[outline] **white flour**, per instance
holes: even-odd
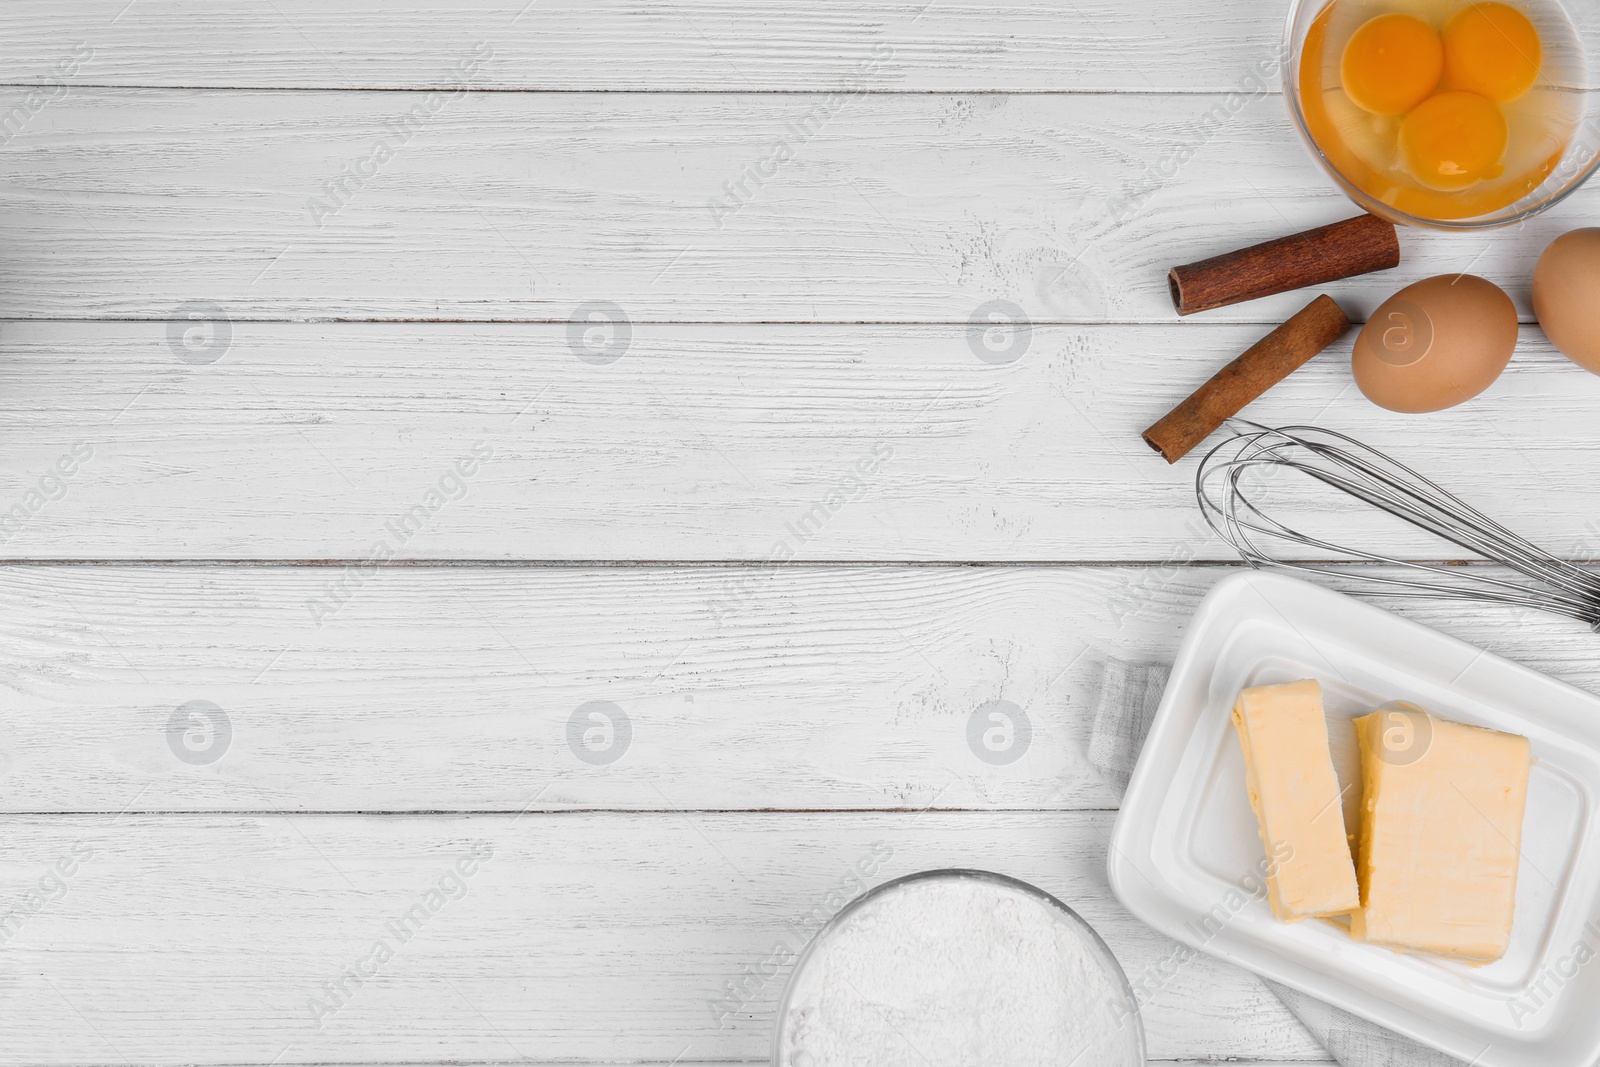
[[[1125,1015],[1128,996],[1094,944],[1057,909],[1018,888],[974,878],[912,881],[878,895],[849,915],[815,947],[796,982],[784,1020],[780,1064],[793,1067],[1139,1067],[1138,1016]]]

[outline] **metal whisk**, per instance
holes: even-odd
[[[1336,577],[1372,595],[1410,596],[1494,602],[1544,610],[1580,620],[1600,632],[1600,575],[1555,557],[1486,516],[1416,471],[1348,436],[1314,426],[1269,427],[1233,419],[1235,436],[1213,449],[1202,462],[1196,478],[1197,499],[1209,525],[1250,563]],[[1270,516],[1253,499],[1245,477],[1252,473],[1276,474],[1284,470],[1297,471],[1527,578],[1528,583],[1482,574],[1460,566],[1402,560],[1333,543],[1304,533]],[[1387,564],[1427,577],[1400,577],[1288,560],[1275,553],[1291,545],[1323,551],[1333,557]]]

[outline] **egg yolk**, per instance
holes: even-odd
[[[1482,179],[1496,177],[1502,172],[1499,165],[1508,143],[1508,123],[1497,105],[1487,98],[1470,92],[1454,91],[1437,94],[1413,109],[1401,123],[1398,141],[1401,155],[1414,176],[1425,185],[1439,190],[1462,189]]]
[[[1517,99],[1532,87],[1541,69],[1542,46],[1538,32],[1526,16],[1508,4],[1472,2],[1450,20],[1443,31],[1446,88],[1472,92],[1502,103]]]
[[[1341,77],[1345,92],[1359,108],[1378,115],[1400,115],[1410,110],[1429,96],[1438,84],[1444,69],[1444,46],[1433,28],[1418,18],[1400,14],[1386,14],[1369,20],[1356,31],[1345,48],[1341,63]]]

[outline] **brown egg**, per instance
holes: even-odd
[[[1592,372],[1600,373],[1600,228],[1586,228],[1572,231],[1556,239],[1543,253],[1534,272],[1532,292],[1534,311],[1547,336],[1558,349],[1574,362]]]
[[[1458,405],[1483,392],[1503,372],[1515,349],[1519,321],[1512,301],[1497,285],[1476,276],[1462,274],[1434,277],[1404,288],[1379,307],[1360,332],[1353,350],[1352,368],[1357,385],[1372,402],[1396,412],[1416,413],[1434,411]]]

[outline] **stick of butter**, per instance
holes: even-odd
[[[1343,814],[1342,794],[1332,762],[1320,686],[1314,679],[1292,683],[1244,689],[1239,696],[1232,712],[1244,757],[1250,799],[1271,864],[1268,870],[1268,900],[1277,918],[1283,922],[1353,912],[1361,902]]]
[[[1356,720],[1363,770],[1362,831],[1360,841],[1361,910],[1352,917],[1352,937],[1390,947],[1422,950],[1480,962],[1498,960],[1509,946],[1530,762],[1530,746],[1527,738],[1438,719],[1411,705],[1388,706]]]

